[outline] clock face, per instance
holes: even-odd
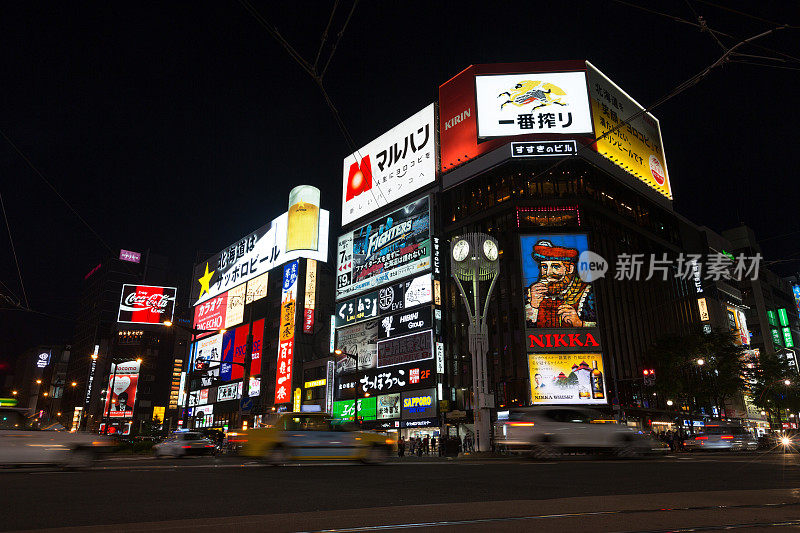
[[[460,240],[454,245],[453,250],[453,258],[458,262],[462,261],[466,258],[469,253],[469,243],[465,240]]]
[[[496,245],[493,241],[487,240],[483,242],[483,246],[484,256],[491,261],[495,261],[498,256],[498,250]]]

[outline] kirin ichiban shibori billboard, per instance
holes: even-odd
[[[342,235],[338,240],[337,263],[337,299],[342,299],[356,293],[371,289],[407,276],[425,272],[431,268],[431,233],[429,203],[428,197],[424,197],[400,208],[390,214]]]
[[[343,172],[342,225],[346,225],[414,192],[436,180],[436,128],[434,104],[431,104],[344,159]]]
[[[123,284],[118,314],[118,322],[127,323],[157,324],[172,321],[174,311],[177,289],[173,287],[150,286]]]

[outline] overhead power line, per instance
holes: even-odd
[[[18,274],[20,285],[25,302],[26,307],[29,306],[27,295],[25,289],[18,258],[16,251],[6,211],[1,191],[0,194],[0,208],[1,206],[7,230]]]
[[[356,156],[356,163],[360,165],[362,156],[339,112],[334,104],[323,83],[323,78],[338,45],[359,1],[355,1],[342,28],[338,33],[336,41],[321,73],[316,69],[317,60],[313,66],[305,60],[264,16],[247,0],[239,0],[239,2],[273,38],[277,41],[308,75],[314,80],[322,94],[324,100],[331,112],[352,154]],[[375,202],[379,203],[374,191],[376,190],[387,204],[388,200],[381,189],[380,183],[376,180],[368,191]]]

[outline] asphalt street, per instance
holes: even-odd
[[[0,486],[4,487],[0,515],[0,530],[98,526],[95,530],[138,531],[154,530],[177,531],[217,529],[227,525],[243,531],[290,531],[330,529],[334,531],[365,531],[380,526],[445,530],[529,530],[534,520],[567,531],[590,518],[596,531],[660,531],[686,520],[689,527],[756,523],[758,529],[800,524],[800,457],[792,454],[682,455],[630,460],[607,460],[578,456],[545,462],[497,459],[469,460],[408,459],[376,466],[349,464],[308,464],[273,467],[232,457],[167,460],[111,457],[84,471],[68,471],[42,468],[0,469]]]

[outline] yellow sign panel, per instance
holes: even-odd
[[[300,412],[301,408],[301,396],[302,392],[300,388],[296,388],[294,392],[293,403],[293,411],[296,412]]]
[[[587,70],[595,138],[603,137],[596,142],[596,148],[599,153],[627,172],[634,176],[661,195],[671,200],[672,194],[658,119],[648,113],[642,114],[631,120],[633,116],[638,114],[644,109],[614,83],[593,66],[587,62]]]
[[[154,406],[153,409],[153,413],[152,420],[156,422],[162,422],[164,419],[165,411],[165,407],[161,406]]]
[[[323,378],[318,380],[310,381],[305,382],[304,387],[305,388],[310,388],[327,385],[326,384],[326,379]]]
[[[242,284],[229,290],[227,300],[227,307],[224,326],[226,329],[234,326],[242,322],[244,313],[245,300],[246,284]]]
[[[574,404],[607,404],[607,399],[602,353],[576,353],[572,354],[556,353],[545,354],[541,353],[528,354],[530,378],[531,403],[535,405]]]
[[[252,279],[247,282],[246,297],[246,305],[251,303],[265,297],[267,295],[268,273],[264,273]]]
[[[704,298],[699,298],[697,302],[701,321],[708,321],[710,318],[708,310],[706,298],[702,297]]]

